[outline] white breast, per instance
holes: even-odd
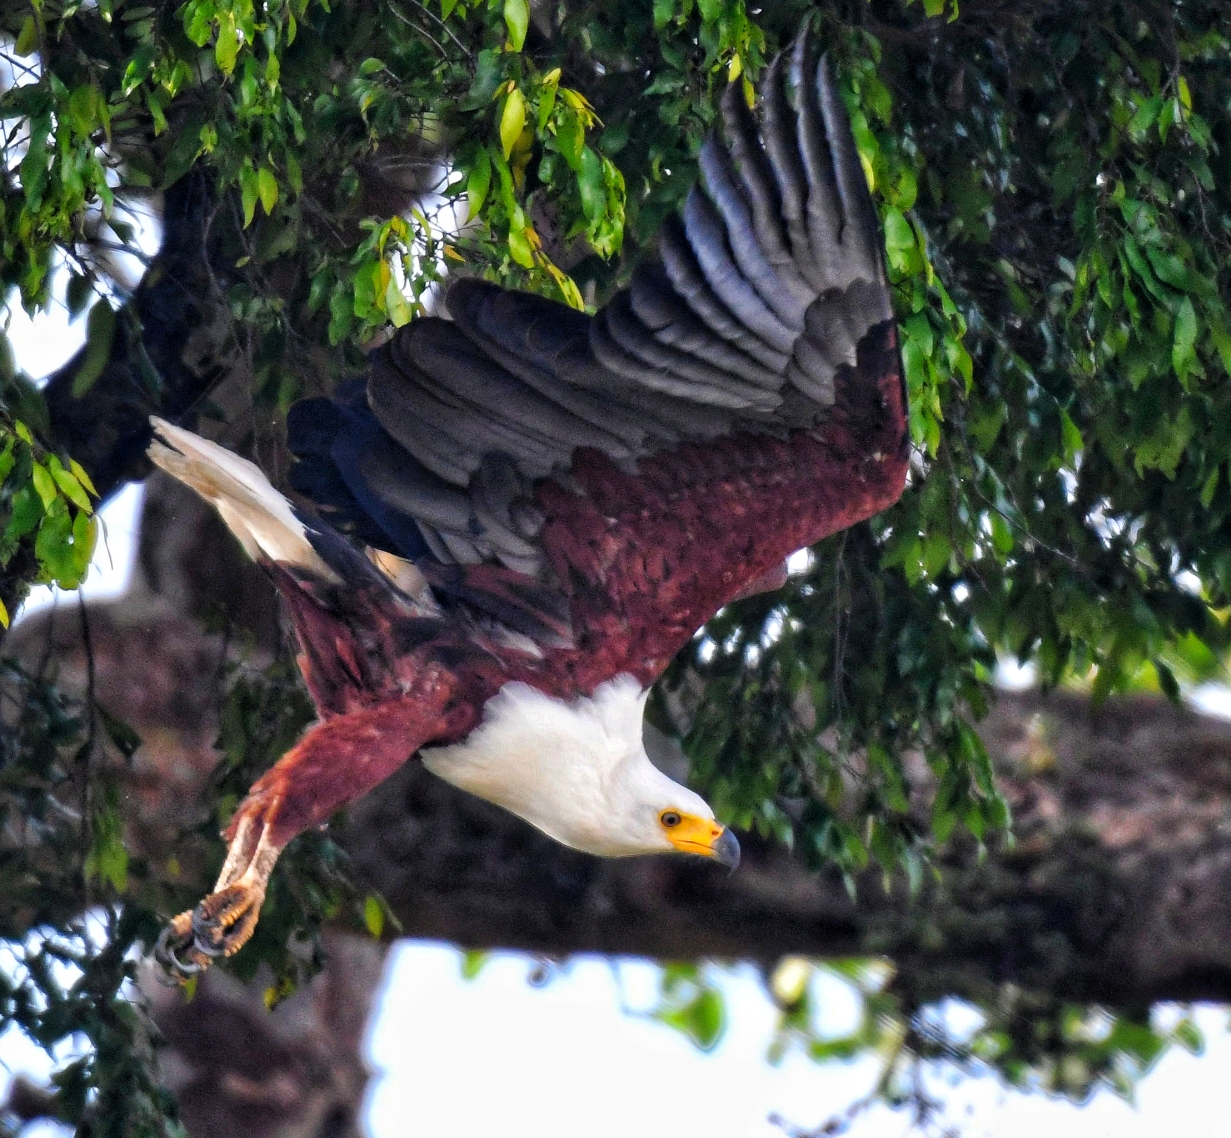
[[[421,757],[428,769],[448,782],[506,808],[568,846],[608,857],[654,851],[660,841],[653,825],[655,804],[662,797],[700,799],[653,768],[642,745],[642,722],[646,694],[632,677],[625,675],[602,684],[592,697],[570,702],[551,697],[523,683],[509,683],[487,703],[482,724],[461,744],[424,750]]]

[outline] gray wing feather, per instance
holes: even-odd
[[[789,355],[773,348],[739,320],[713,291],[697,259],[697,255],[690,244],[684,227],[676,218],[669,218],[660,238],[659,251],[663,266],[676,293],[714,334],[752,356],[771,370],[780,372]]]
[[[722,120],[730,147],[730,155],[736,165],[751,211],[753,228],[759,245],[784,289],[788,291],[795,307],[806,308],[815,297],[815,290],[802,275],[792,256],[783,220],[782,198],[775,180],[773,168],[763,147],[755,119],[743,96],[740,84],[730,84],[722,99]]]
[[[892,317],[875,214],[841,97],[806,33],[766,69],[756,115],[733,83],[721,101],[720,127],[699,152],[701,182],[689,193],[681,218],[670,218],[660,237],[658,261],[638,267],[630,284],[593,317],[548,300],[472,279],[454,282],[445,299],[452,321],[430,318],[413,322],[373,356],[367,404],[390,441],[364,454],[360,467],[374,501],[414,519],[433,558],[464,564],[493,562],[551,583],[539,542],[544,519],[534,497],[537,478],[566,477],[578,448],[595,448],[634,473],[640,458],[688,440],[755,449],[757,439],[815,427],[826,420],[841,370],[856,364],[859,343],[873,326]]]

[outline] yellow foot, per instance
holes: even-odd
[[[241,879],[209,895],[195,909],[182,912],[168,924],[159,939],[155,952],[157,960],[178,980],[184,982],[209,966],[213,959],[233,955],[249,940],[256,926],[265,891],[263,885]]]
[[[264,824],[248,815],[241,815],[222,870],[213,891],[193,909],[179,914],[164,929],[155,948],[155,957],[171,976],[182,983],[207,968],[215,958],[233,955],[249,940],[257,924],[269,877],[282,847],[270,843]]]

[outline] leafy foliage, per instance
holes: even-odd
[[[0,827],[6,835],[0,853],[0,933],[7,943],[5,968],[0,980],[0,1031],[14,1024],[49,1052],[75,1051],[79,1055],[61,1066],[54,1077],[56,1117],[88,1135],[179,1136],[172,1097],[154,1078],[150,1027],[132,1002],[132,985],[140,957],[147,951],[160,927],[155,913],[145,906],[117,906],[118,897],[127,885],[128,865],[119,870],[118,805],[98,767],[110,740],[91,710],[67,701],[55,686],[7,661],[0,661]],[[125,731],[113,724],[115,736],[124,743]],[[145,866],[133,866],[136,875],[145,875]]]
[[[37,567],[25,583],[53,583],[65,589],[75,589],[86,575],[99,532],[91,499],[98,497],[88,474],[72,457],[57,454],[40,444],[24,420],[10,416],[0,397],[0,570],[29,563]],[[4,597],[0,595],[0,627],[8,627],[10,617]]]

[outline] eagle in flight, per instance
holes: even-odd
[[[230,848],[214,892],[167,926],[159,955],[181,977],[239,949],[253,932],[272,868],[286,843],[380,783],[416,753],[435,775],[510,810],[562,843],[603,857],[681,851],[735,866],[740,847],[702,798],[653,767],[642,744],[646,691],[701,625],[730,600],[782,585],[787,556],[883,509],[900,497],[908,464],[906,401],[877,219],[841,97],[806,32],[767,69],[754,114],[736,83],[724,92],[718,126],[699,153],[700,181],[661,235],[657,254],[595,315],[476,279],[457,279],[444,298],[449,317],[415,319],[371,355],[366,385],[294,405],[288,419],[292,487],[318,507],[311,515],[292,506],[252,463],[165,421],[153,420],[152,461],[202,494],[275,581],[300,641],[299,664],[320,719],[251,789],[225,832]]]

